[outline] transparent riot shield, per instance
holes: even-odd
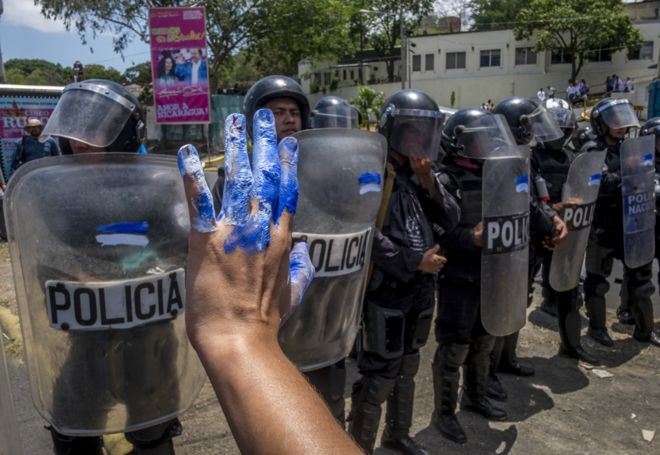
[[[17,422],[10,390],[10,384],[5,357],[2,332],[0,329],[0,455],[13,455],[22,453]]]
[[[631,268],[638,268],[653,261],[655,249],[655,194],[654,190],[655,166],[654,162],[655,150],[655,141],[653,135],[632,139],[628,139],[623,142],[620,153],[623,208],[624,263]]]
[[[583,153],[577,156],[571,164],[562,193],[562,204],[561,215],[567,226],[568,230],[568,237],[553,250],[549,278],[550,286],[556,291],[568,291],[577,287],[581,269],[588,241],[591,224],[594,216],[596,200],[598,195],[606,150]]]
[[[305,295],[303,303],[280,330],[280,343],[287,356],[303,371],[312,371],[335,363],[349,354],[358,331],[374,226],[381,201],[386,153],[386,141],[382,135],[352,129],[320,129],[304,131],[296,134],[299,146],[298,174],[300,193],[293,229],[294,241],[304,240],[308,242],[310,255],[316,269],[316,275]]]
[[[9,242],[33,401],[38,411],[57,431],[69,435],[85,435],[137,430],[171,419],[191,405],[204,382],[205,374],[186,336],[183,313],[185,298],[185,264],[189,223],[184,192],[175,158],[153,155],[96,153],[47,158],[30,162],[20,168],[13,177],[7,190],[6,209]]]
[[[485,162],[483,170],[483,236],[481,266],[481,318],[485,329],[491,334],[497,336],[506,336],[519,330],[525,325],[526,317],[528,276],[529,206],[530,202],[529,185],[529,160],[527,156],[489,160]]]

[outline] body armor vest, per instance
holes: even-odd
[[[482,221],[482,177],[462,167],[454,165],[449,165],[446,171],[451,174],[460,191],[459,203],[461,211],[459,226],[472,228]]]
[[[565,149],[559,152],[554,151],[549,153],[548,150],[539,147],[534,150],[537,172],[545,179],[550,199],[550,203],[560,202],[562,195],[562,189],[567,178],[570,165],[574,157],[569,151]]]

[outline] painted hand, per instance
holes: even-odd
[[[197,151],[189,144],[179,150],[179,165],[184,182],[192,229],[189,241],[186,323],[189,337],[195,346],[205,342],[209,336],[267,336],[276,338],[280,322],[295,310],[315,272],[305,244],[301,243],[291,249],[291,229],[298,198],[297,165],[297,141],[287,137],[277,147],[274,118],[269,110],[262,109],[255,114],[253,166],[250,170],[244,115],[230,114],[225,123],[225,188],[221,214],[215,219],[212,196],[205,179]]]

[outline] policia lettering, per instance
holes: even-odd
[[[178,269],[173,272],[135,280],[107,283],[85,283],[50,280],[45,283],[49,321],[52,328],[64,330],[84,330],[125,329],[164,319],[171,319],[183,312],[185,295],[185,273],[183,269]]]
[[[309,245],[309,255],[316,269],[315,277],[332,277],[350,274],[361,270],[364,266],[367,248],[370,238],[371,228],[357,233],[333,235],[322,235],[302,233],[293,233],[293,242],[306,241]]]
[[[519,250],[527,246],[529,239],[529,211],[525,213],[511,216],[486,218],[484,220],[485,227],[484,232],[485,239],[484,244],[483,254],[501,254]]]
[[[562,208],[562,217],[569,231],[575,231],[590,227],[593,219],[595,208],[595,202],[588,204],[565,204]]]
[[[654,190],[626,195],[625,199],[625,215],[630,216],[637,215],[655,210],[655,201]]]

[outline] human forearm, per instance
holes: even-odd
[[[226,336],[197,349],[210,378],[239,448],[242,453],[262,454],[268,453],[307,454],[361,453],[357,447],[337,423],[319,396],[285,356],[270,334],[251,333],[249,337],[236,336],[228,340]]]

